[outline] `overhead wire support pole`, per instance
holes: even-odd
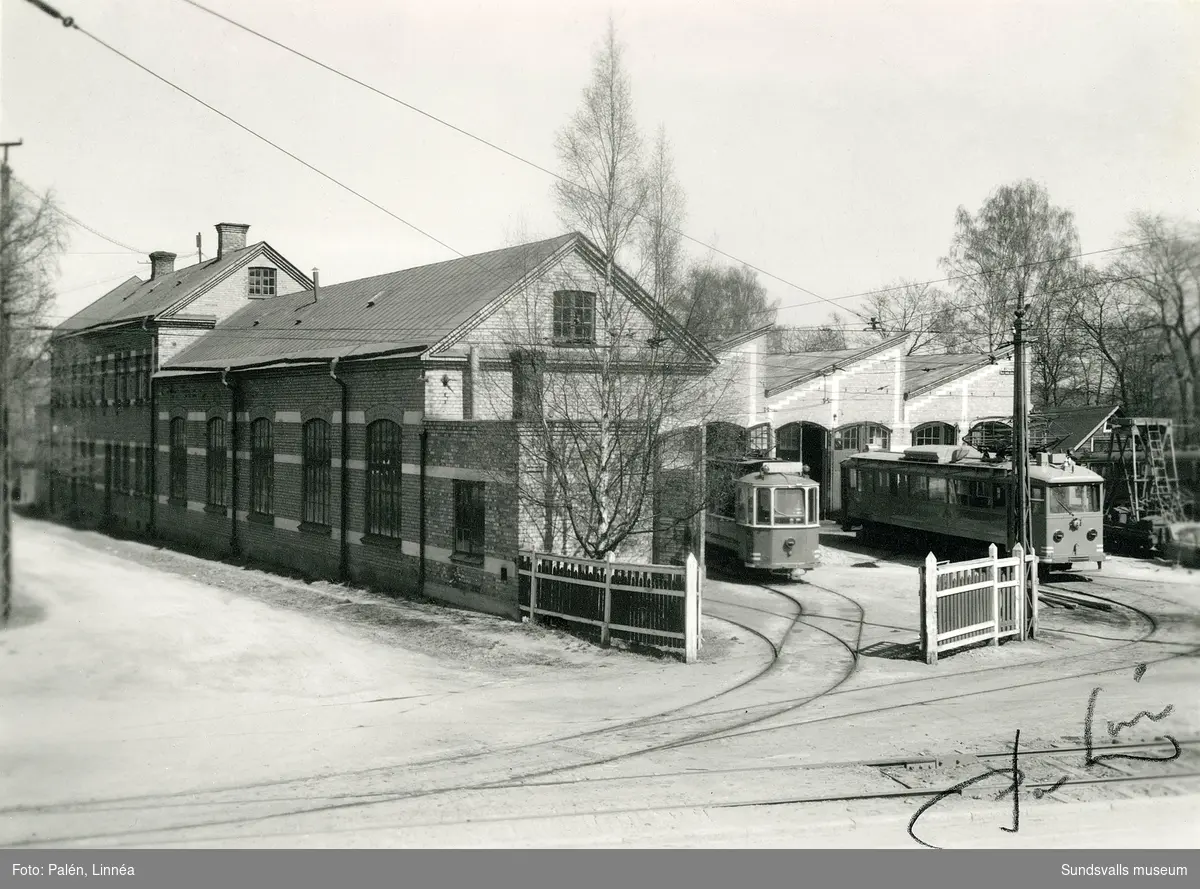
[[[4,156],[0,164],[0,627],[7,625],[12,610],[12,545],[11,508],[12,474],[9,396],[11,390],[10,334],[11,313],[10,309],[8,239],[10,220],[10,169],[8,165],[9,149],[23,144],[23,140],[0,143]]]
[[[1012,457],[1014,472],[1014,501],[1013,518],[1015,525],[1015,542],[1027,557],[1031,552],[1029,485],[1029,437],[1024,332],[1024,315],[1029,306],[1021,305],[1015,313],[1013,347],[1014,372]],[[1024,585],[1026,591],[1025,614],[1027,638],[1032,638],[1036,627],[1033,616],[1036,612],[1036,586],[1027,579]],[[1024,573],[1026,569],[1023,564],[1018,570]]]

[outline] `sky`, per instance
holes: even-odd
[[[203,5],[541,166],[556,171],[555,136],[577,107],[610,14],[625,49],[637,119],[647,138],[664,125],[687,201],[688,254],[704,260],[709,245],[757,268],[786,325],[819,325],[834,307],[862,309],[855,295],[898,281],[939,279],[959,205],[975,212],[997,186],[1029,177],[1045,185],[1053,202],[1074,212],[1084,252],[1123,245],[1130,212],[1148,211],[1200,222],[1200,3],[1167,0],[999,2],[873,2],[638,0],[631,2],[300,0],[203,0]],[[36,190],[52,189],[63,210],[131,251],[75,226],[61,266],[57,322],[132,275],[149,276],[148,251],[169,250],[189,265],[199,231],[206,257],[214,254],[217,222],[248,223],[250,241],[266,240],[305,271],[318,267],[323,285],[454,258],[564,231],[554,212],[550,176],[309,63],[180,0],[56,0],[51,4],[85,30],[411,224],[398,221],[22,0],[0,0],[0,139],[25,141],[9,155],[15,177]]]

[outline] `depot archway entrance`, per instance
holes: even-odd
[[[780,460],[804,462],[809,468],[809,476],[821,484],[821,509],[823,515],[840,508],[840,497],[832,483],[831,474],[832,462],[829,458],[830,432],[826,427],[813,422],[802,421],[787,424],[779,428],[776,438],[776,457]]]

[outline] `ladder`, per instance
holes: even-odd
[[[1175,468],[1173,437],[1170,424],[1148,423],[1145,428],[1146,474],[1146,486],[1144,504],[1147,514],[1159,514],[1168,522],[1178,521],[1182,515],[1182,505]],[[1167,457],[1168,447],[1170,452],[1169,463]]]

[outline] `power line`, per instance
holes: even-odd
[[[185,89],[152,70],[77,24],[73,18],[64,16],[52,7],[40,0],[27,0],[63,23],[64,27],[75,30],[166,85],[179,92],[261,141],[289,157],[298,163],[422,235],[462,258],[474,261],[470,257],[428,232],[327,173],[270,139],[264,136]],[[491,271],[479,265],[482,270],[494,275]]]
[[[598,193],[547,168],[431,113],[411,103],[399,98],[235,20],[192,0],[182,0],[187,4],[267,42],[379,96],[404,107],[460,134],[568,185],[596,197],[602,197]],[[672,226],[663,225],[672,233],[800,291],[816,297],[818,301],[833,302],[811,290],[779,276]],[[659,223],[639,211],[634,214],[644,220]],[[634,212],[632,208],[622,207],[626,212]]]
[[[99,231],[58,207],[55,203],[51,202],[49,206],[53,212],[80,227],[108,242],[121,247],[130,252],[144,254],[150,252],[140,250],[113,238]],[[16,177],[12,177],[12,181],[27,192],[37,197],[42,197],[39,193]]]

